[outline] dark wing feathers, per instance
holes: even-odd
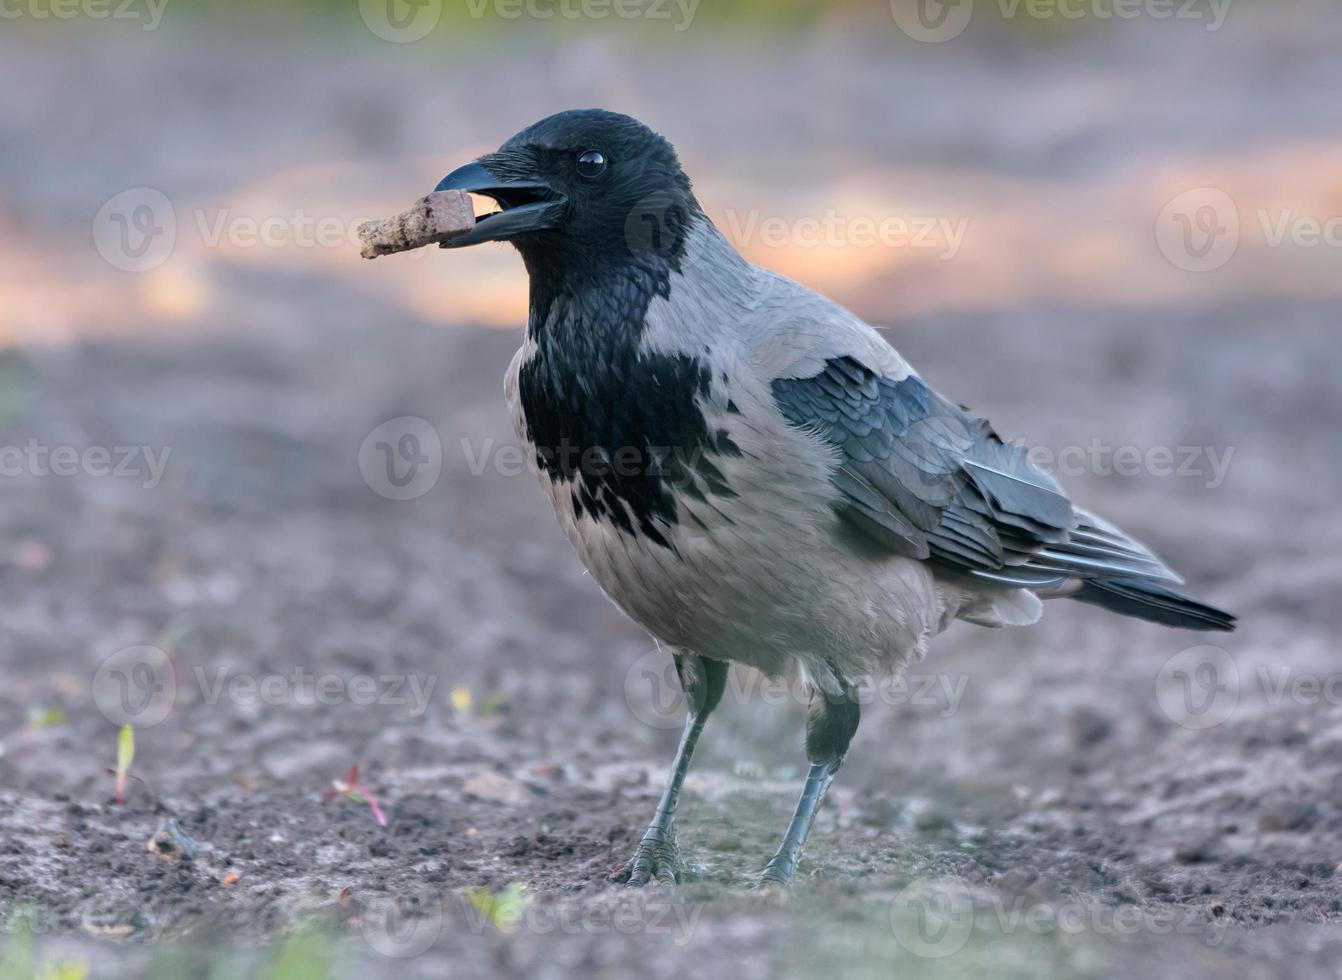
[[[842,459],[833,481],[844,497],[839,513],[865,535],[902,554],[939,563],[955,571],[1003,585],[1042,589],[1057,587],[1070,579],[1123,575],[1174,583],[1180,580],[1146,548],[1103,521],[1074,507],[1055,482],[1029,460],[1025,448],[1004,442],[985,421],[973,417],[912,375],[898,381],[876,374],[850,356],[828,360],[823,371],[808,379],[776,379],[771,386],[778,407],[789,423],[816,432],[839,450]]]
[[[1144,578],[1104,578],[1084,581],[1073,598],[1121,613],[1165,625],[1200,630],[1230,631],[1235,628],[1236,618],[1230,614]]]
[[[877,538],[887,547],[897,552],[921,559],[931,557],[926,538],[913,524],[898,511],[890,501],[848,465],[842,465],[831,478],[835,485],[846,496],[846,517],[853,523],[858,525],[871,537]]]
[[[896,383],[872,373],[848,358],[831,360],[823,372],[811,379],[779,379],[772,384],[775,398],[786,418],[796,425],[815,431],[840,449],[842,462],[833,480],[846,497],[847,514],[866,530],[881,529],[877,534],[902,553],[923,559],[931,556],[926,533],[939,526],[941,511],[952,502],[965,481],[956,450],[940,434],[932,433],[930,438],[916,439],[913,429],[926,422],[932,409],[928,399],[937,397],[925,387]]]

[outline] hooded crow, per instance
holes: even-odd
[[[670,143],[630,116],[583,109],[547,117],[443,179],[436,190],[462,190],[492,198],[500,209],[442,248],[508,240],[519,250],[531,280],[527,337],[506,374],[506,391],[519,438],[531,455],[564,532],[612,602],[671,650],[690,709],[672,773],[650,826],[616,878],[632,885],[676,880],[681,865],[673,821],[681,785],[705,721],[722,696],[729,663],[747,664],[773,677],[792,673],[811,691],[805,742],[810,769],[791,823],[760,880],[784,885],[792,880],[815,813],[858,727],[857,683],[921,660],[932,638],[957,619],[988,627],[1033,625],[1042,615],[1041,598],[1068,597],[1157,623],[1196,630],[1233,630],[1234,617],[1177,591],[1182,580],[1147,547],[1103,519],[1073,504],[1055,481],[988,424],[935,392],[873,328],[823,296],[746,261],[705,216]]]

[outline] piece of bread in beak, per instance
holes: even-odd
[[[363,245],[361,255],[367,259],[416,249],[441,242],[471,230],[476,224],[470,195],[463,191],[448,190],[431,193],[417,201],[411,209],[389,218],[366,222],[359,226],[358,235]]]

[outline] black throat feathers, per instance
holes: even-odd
[[[735,496],[714,459],[741,453],[724,430],[710,431],[702,407],[713,381],[708,363],[694,352],[664,353],[641,349],[648,309],[655,298],[669,299],[673,288],[684,288],[684,280],[668,261],[655,256],[608,269],[608,274],[570,278],[533,274],[529,334],[536,352],[521,368],[517,387],[528,435],[539,467],[554,481],[567,484],[576,515],[608,521],[627,533],[643,536],[661,547],[672,548],[666,532],[678,524],[677,493],[703,500],[708,495]]]

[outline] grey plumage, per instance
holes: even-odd
[[[505,219],[482,219],[476,240],[507,228],[531,275],[532,299],[527,339],[508,371],[506,388],[519,438],[532,454],[561,526],[597,582],[617,605],[673,651],[686,686],[708,693],[690,720],[671,784],[627,873],[638,884],[674,858],[671,818],[689,754],[723,687],[718,662],[744,663],[774,676],[796,671],[814,690],[806,742],[813,767],[792,825],[765,877],[790,879],[813,814],[858,725],[852,689],[864,676],[896,670],[925,656],[930,640],[957,618],[985,626],[1030,625],[1043,613],[1040,599],[1067,596],[1156,622],[1195,629],[1231,629],[1234,618],[1172,589],[1181,579],[1142,543],[1071,502],[1058,484],[986,423],[933,390],[874,329],[829,299],[745,261],[704,215],[668,143],[628,117],[592,110],[545,119],[439,185],[489,193],[503,204]],[[602,464],[560,462],[567,447]],[[623,454],[635,464],[624,472],[609,466]]]

